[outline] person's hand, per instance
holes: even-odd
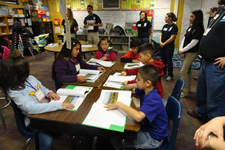
[[[206,148],[212,149],[215,150],[220,150],[224,148],[225,146],[225,142],[223,140],[219,140],[218,138],[212,136],[212,137],[209,138],[206,142]]]
[[[103,57],[99,59],[104,61],[107,60],[107,57],[103,56],[105,57]]]
[[[128,81],[125,81],[121,83],[123,84],[121,85],[126,86],[128,83]]]
[[[74,108],[75,106],[73,104],[67,103],[62,103],[62,109],[69,110]]]
[[[98,24],[94,24],[96,23],[92,24],[94,26],[98,26]]]
[[[105,72],[105,68],[103,67],[98,67],[97,69],[103,72]]]
[[[107,110],[111,110],[119,108],[118,107],[117,102],[114,103],[106,104],[105,104],[104,108],[107,108]]]
[[[166,45],[165,44],[161,42],[160,44],[160,48],[162,48]]]
[[[77,80],[80,82],[85,82],[87,79],[87,77],[83,76],[77,76]]]
[[[118,75],[121,76],[126,76],[128,74],[124,71],[123,71]]]
[[[224,140],[223,137],[223,129],[224,123],[223,125],[224,119],[224,117],[219,117],[212,119],[212,120],[205,124],[201,126],[196,131],[194,137],[195,142],[196,140],[195,144],[197,149],[200,150],[205,148],[206,144],[205,145],[208,135],[212,132],[216,137],[217,135],[218,139],[223,141]]]
[[[57,96],[57,94],[53,92],[48,95],[48,96],[50,99],[50,101],[55,100],[59,100],[60,98],[58,94]]]
[[[214,65],[218,64],[218,68],[224,69],[223,68],[225,65],[225,57],[218,57],[220,58],[216,58],[215,61]]]
[[[133,63],[137,63],[141,61],[134,59],[132,61]]]

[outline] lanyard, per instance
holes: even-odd
[[[76,61],[78,60],[74,58],[73,60],[71,57],[71,61],[76,64],[77,64],[78,61]]]
[[[34,89],[34,85],[33,87],[29,81],[26,81],[29,85],[24,84],[29,87],[30,87],[36,91],[38,90],[35,88]]]
[[[210,23],[208,28],[213,28],[214,25],[224,16],[225,12],[223,12],[218,18],[214,20]]]

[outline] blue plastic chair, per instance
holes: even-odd
[[[156,149],[159,150],[174,150],[175,145],[176,141],[177,133],[179,129],[179,124],[182,113],[182,108],[180,103],[175,97],[171,96],[170,96],[167,103],[166,107],[166,111],[168,116],[168,128],[170,124],[170,121],[174,122],[173,123],[172,131],[167,139],[164,140],[163,143],[160,148]]]
[[[33,131],[33,130],[25,126],[24,120],[25,116],[23,115],[21,111],[13,101],[11,101],[11,104],[13,108],[16,121],[17,127],[18,131],[19,129],[20,134],[27,138],[28,138],[25,143],[23,147],[23,150],[25,150],[32,139],[34,137],[35,137],[35,141],[36,149],[38,149],[38,136],[37,138],[38,133],[37,131]]]
[[[180,78],[178,78],[176,82],[175,86],[171,95],[171,96],[175,97],[178,101],[180,100],[180,96],[183,89],[185,85],[186,84],[184,80]]]

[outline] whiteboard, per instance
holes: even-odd
[[[170,12],[170,8],[166,8],[168,9],[156,9],[154,10],[153,25],[153,30],[162,30],[162,28],[166,23],[165,24],[165,19],[164,19],[166,14]]]

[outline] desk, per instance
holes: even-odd
[[[94,81],[96,82],[78,82],[68,83],[64,83],[64,85],[79,85],[88,86],[97,87],[101,87],[104,83],[110,74],[111,73],[111,69],[107,68],[106,67],[106,71],[96,80]]]
[[[61,50],[63,46],[64,45],[59,45],[56,43],[54,43],[54,46],[45,46],[44,49],[51,52],[54,52],[55,58],[56,56],[56,54],[60,52],[61,52]],[[93,52],[98,50],[98,46],[95,44],[91,44],[91,47],[87,47],[84,45],[82,45],[82,53]]]
[[[123,62],[117,62],[112,66],[111,70],[112,69],[113,71],[120,72],[127,70],[125,69],[124,68],[125,63]]]
[[[44,129],[50,131],[75,135],[87,135],[111,137],[113,136],[128,137],[135,137],[138,130],[139,132],[140,128],[140,125],[128,117],[127,120],[124,132],[117,132],[109,130],[102,129],[89,126],[82,125],[82,123],[91,109],[93,103],[97,101],[100,95],[102,89],[94,88],[92,90],[85,99],[77,111],[63,111],[65,110],[40,114],[28,115],[28,116],[31,120],[31,125],[35,128],[40,129]]]

